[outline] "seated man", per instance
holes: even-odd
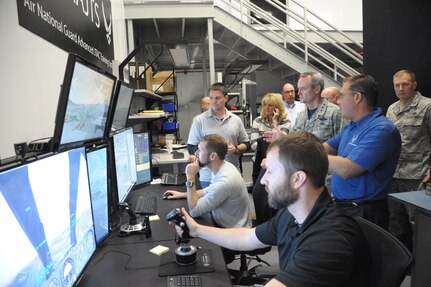
[[[225,247],[236,250],[252,250],[271,245],[278,245],[280,270],[278,275],[266,284],[269,286],[368,286],[368,272],[371,261],[368,246],[360,227],[354,219],[340,210],[337,206],[331,204],[331,198],[324,186],[325,178],[328,168],[328,158],[322,145],[314,135],[303,131],[283,136],[276,140],[269,146],[265,162],[266,172],[261,181],[265,186],[268,193],[268,200],[270,205],[275,208],[281,208],[275,217],[255,228],[246,228],[222,229],[198,224],[182,209],[191,236],[199,237]]]
[[[197,217],[211,212],[212,217],[216,225],[222,227],[242,227],[251,226],[251,220],[248,193],[243,179],[237,168],[232,164],[224,160],[228,147],[227,143],[221,135],[216,134],[212,134],[203,137],[198,146],[198,150],[195,153],[197,160],[187,165],[186,169],[187,183],[186,181],[187,193],[170,190],[166,191],[164,195],[168,199],[187,198],[188,205],[191,216]],[[213,175],[210,185],[203,189],[197,190],[195,185],[196,175],[202,166],[206,166],[212,171]]]

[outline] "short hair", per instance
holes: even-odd
[[[372,76],[364,74],[360,74],[352,76],[344,78],[344,83],[349,83],[350,85],[349,89],[352,94],[358,92],[363,93],[365,98],[368,105],[374,107],[377,105],[378,97],[378,84]]]
[[[219,82],[215,82],[217,83],[214,83],[210,86],[209,91],[213,90],[216,91],[221,91],[223,95],[223,96],[227,96],[228,94],[228,90],[226,86],[223,83]]]
[[[415,76],[414,72],[413,72],[409,70],[404,69],[399,71],[394,74],[393,79],[400,77],[403,75],[408,75],[410,78],[412,82],[413,82],[417,81],[415,80]]]
[[[282,95],[278,93],[267,93],[263,98],[261,104],[262,104],[260,116],[262,120],[263,119],[267,118],[266,110],[262,107],[266,104],[273,105],[277,108],[279,109],[279,115],[277,119],[275,119],[279,122],[288,118]]]
[[[278,148],[280,162],[282,163],[289,178],[294,172],[301,171],[305,172],[314,188],[318,188],[324,186],[329,164],[327,153],[325,151],[322,144],[318,138],[309,132],[299,131],[279,138],[270,144],[267,152],[275,148]]]
[[[321,88],[321,92],[324,88],[324,79],[322,75],[320,73],[312,71],[308,71],[310,72],[305,72],[300,74],[300,78],[304,78],[310,76],[311,78],[311,84],[313,88],[314,88],[319,85]]]
[[[226,140],[221,135],[217,134],[210,134],[205,136],[204,136],[201,141],[206,143],[206,148],[208,152],[209,153],[216,152],[221,160],[224,160],[228,150],[228,146]]]

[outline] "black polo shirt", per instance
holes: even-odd
[[[256,227],[256,236],[264,244],[278,246],[280,272],[275,278],[289,287],[302,286],[340,286],[344,287],[353,286],[368,286],[368,273],[371,262],[368,246],[359,225],[353,218],[345,214],[331,203],[329,194],[326,189],[320,195],[307,218],[301,225],[297,224],[292,214],[285,208],[281,209],[271,220]]]

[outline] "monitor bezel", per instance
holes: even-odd
[[[69,149],[63,152],[51,153],[44,154],[40,157],[36,157],[35,160],[28,162],[23,162],[10,168],[0,170],[0,173],[8,172],[12,172],[17,169],[24,168],[24,167],[35,163],[42,160],[46,160],[60,155],[60,154],[72,152],[76,151],[80,151],[83,156],[84,156],[85,160],[85,168],[87,168],[86,152],[84,147],[78,147]],[[97,247],[94,231],[94,220],[93,222],[93,234],[95,247],[92,253],[88,258],[88,259],[82,267],[79,273],[76,274],[76,278],[72,286],[76,286],[79,282],[89,265],[96,253]],[[65,252],[64,255],[65,255],[61,262],[63,264],[65,260],[70,252]],[[88,180],[88,176],[87,178],[88,188],[90,188]],[[54,270],[54,272],[58,272],[60,270]],[[91,201],[90,203],[90,209],[91,207]],[[88,195],[91,196],[91,194]]]
[[[106,210],[108,218],[108,233],[102,238],[98,241],[97,242],[96,233],[96,226],[94,226],[94,233],[95,237],[96,247],[98,247],[103,244],[104,241],[108,238],[112,231],[111,228],[111,210],[112,202],[110,184],[110,170],[109,165],[110,167],[109,160],[109,145],[106,143],[96,146],[86,147],[86,151],[87,171],[89,183],[90,194],[90,198],[92,197],[91,188],[90,178],[88,166],[88,154],[94,152],[96,152],[102,149],[106,149],[106,158],[107,176],[107,183],[106,181],[107,187],[107,210]],[[94,220],[93,205],[92,206],[93,223],[96,224]]]
[[[117,78],[113,75],[79,56],[73,53],[69,53],[67,61],[62,85],[61,86],[58,102],[55,120],[55,126],[51,144],[52,145],[51,150],[55,152],[63,151],[93,143],[93,144],[102,143],[108,139],[109,135],[109,120],[112,116],[114,99],[115,95],[114,94]],[[98,137],[82,140],[66,143],[61,143],[61,140],[64,128],[64,123],[70,92],[72,81],[74,74],[76,63],[78,63],[114,81],[112,88],[107,117],[102,137]]]
[[[108,121],[109,121],[108,128],[109,126],[109,131],[108,131],[111,135],[115,133],[117,131],[127,128],[127,123],[130,112],[132,101],[135,93],[135,89],[129,85],[122,81],[118,79],[116,85],[114,93],[114,101],[112,105],[112,109]],[[127,88],[132,90],[132,95],[130,98],[130,102],[128,103],[127,116],[125,124],[124,122],[124,127],[116,129],[113,128],[114,119],[117,109],[117,105],[120,99],[120,92],[123,87]]]
[[[152,169],[153,169],[152,160],[151,146],[152,142],[152,135],[150,131],[140,131],[138,132],[134,132],[134,137],[136,133],[137,134],[147,133],[148,134],[149,150],[149,155],[150,161],[149,159],[150,165],[150,181],[140,183],[136,182],[133,189],[136,189],[141,188],[151,183],[153,180],[154,179]],[[135,150],[135,155],[136,153],[136,148]],[[136,166],[137,168],[137,163]]]
[[[120,201],[121,203],[118,192],[118,182],[116,170],[117,169],[115,155],[115,150],[114,137],[118,134],[126,131],[127,130],[132,130],[132,135],[133,133],[133,127],[129,127],[124,129],[116,131],[110,138],[109,145],[110,143],[109,154],[110,177],[110,184],[112,193],[111,198],[113,204],[112,206],[115,211],[115,207]],[[125,197],[122,202],[126,202],[130,194],[133,189],[136,182],[132,184],[130,188],[127,192]]]

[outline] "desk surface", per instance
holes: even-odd
[[[184,153],[184,157],[183,158],[175,159],[174,160],[173,155],[166,152],[162,153],[152,153],[152,164],[155,165],[170,164],[187,163],[189,155],[186,149],[182,149],[178,151]]]
[[[392,193],[388,196],[392,197],[397,200],[400,201],[413,205],[422,209],[426,211],[431,211],[431,196],[427,195],[424,190],[420,190],[422,191],[416,191],[397,193]]]
[[[171,187],[156,185],[149,185],[142,188],[133,190],[126,201],[132,205],[136,203],[138,195],[148,194],[157,197],[157,213],[160,217],[160,221],[154,221],[150,223],[152,234],[152,238],[145,238],[145,235],[138,235],[134,234],[126,237],[121,237],[117,236],[119,230],[115,230],[98,248],[95,255],[92,259],[87,267],[79,284],[80,286],[166,286],[167,282],[166,277],[158,277],[161,256],[152,255],[149,250],[157,245],[161,245],[169,247],[170,251],[174,251],[178,246],[174,243],[175,233],[175,228],[169,224],[165,219],[166,214],[170,212],[173,208],[187,206],[186,200],[162,200],[162,193]],[[215,271],[210,273],[199,273],[202,281],[202,286],[230,286],[231,284],[221,250],[218,246],[198,238],[191,240],[190,244],[211,250],[213,258]],[[197,219],[201,223],[211,225],[211,218],[209,216]],[[127,223],[128,217],[125,211],[121,215],[122,220],[121,224]],[[175,187],[180,190],[186,187]]]

